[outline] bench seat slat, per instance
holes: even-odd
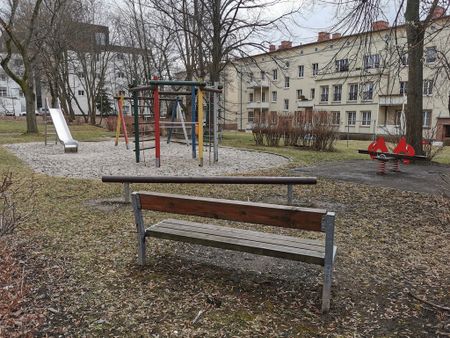
[[[174,228],[174,219],[167,224],[163,221],[146,229],[146,236],[186,242],[225,249],[282,258],[305,262],[320,265],[324,265],[324,252],[310,250],[311,245],[306,243],[304,248],[281,245],[274,244],[242,238],[233,237],[229,237],[229,228],[221,227],[224,231],[218,230],[216,225],[214,229],[209,228],[207,224],[198,223],[198,226],[192,230],[192,228],[182,228],[187,225],[180,221],[178,230]],[[201,226],[209,232],[207,233],[200,231]],[[214,233],[209,233],[212,229]]]
[[[302,249],[306,249],[319,252],[323,254],[325,253],[324,241],[320,240],[304,239],[295,237],[264,232],[260,232],[243,229],[200,223],[174,219],[166,219],[158,224],[159,227],[170,228],[175,230],[182,229],[188,231],[205,233],[214,235],[219,232],[221,235],[232,238],[243,239],[277,245]]]

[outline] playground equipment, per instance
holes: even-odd
[[[123,128],[123,132],[126,146],[126,149],[129,149],[129,144],[127,130],[124,116],[123,111],[124,97],[120,96],[117,101],[118,111],[116,128],[115,141],[115,146],[119,145],[118,144],[119,139],[120,135],[121,127]]]
[[[213,109],[208,112],[213,114],[214,156],[214,162],[218,162],[218,108],[219,94],[223,91],[217,84],[213,87],[207,87],[206,82],[190,81],[182,81],[160,80],[156,77],[147,85],[130,88],[132,95],[134,118],[135,154],[137,163],[140,162],[140,152],[149,149],[155,149],[155,164],[157,168],[161,166],[160,142],[161,126],[170,126],[169,131],[169,143],[172,136],[174,126],[178,124],[174,121],[163,123],[160,120],[160,101],[165,100],[173,100],[160,96],[173,95],[177,95],[176,101],[182,95],[191,97],[191,101],[192,113],[191,122],[181,121],[182,126],[191,128],[191,136],[192,158],[197,158],[196,149],[197,144],[196,137],[196,126],[198,129],[198,153],[199,165],[203,166],[204,161],[203,156],[204,141],[203,137],[204,133],[203,127],[204,115],[204,93],[208,92],[213,94]],[[154,134],[154,146],[145,147],[141,147],[140,132],[140,126],[152,123]],[[147,122],[141,123],[139,120],[139,108],[149,108],[153,114],[153,122]],[[190,87],[191,91],[160,91],[160,86],[171,86]],[[187,141],[187,131],[184,129],[185,138]],[[152,96],[144,95],[150,91]],[[140,101],[144,103],[140,105]],[[147,100],[147,107],[145,104]]]
[[[386,174],[386,165],[388,161],[393,161],[393,167],[392,171],[396,172],[400,172],[400,162],[403,162],[403,164],[408,165],[411,160],[427,160],[426,156],[415,155],[415,151],[413,147],[407,143],[405,137],[401,137],[398,145],[394,148],[393,152],[389,152],[388,148],[386,145],[385,140],[383,136],[379,136],[378,138],[369,145],[368,150],[358,150],[358,153],[366,154],[370,155],[371,159],[377,160],[379,164],[377,174],[382,175]]]
[[[50,133],[48,129],[48,119],[47,114],[49,114],[55,130],[57,138],[55,139],[55,144],[57,141],[57,139],[64,145],[64,152],[78,152],[78,142],[73,139],[65,119],[61,110],[59,100],[58,101],[58,108],[49,108],[48,100],[46,98],[46,112],[44,118],[46,122],[45,127],[45,146],[47,143],[48,137]]]

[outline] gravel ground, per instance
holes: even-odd
[[[146,151],[145,156],[145,162],[135,163],[134,151],[125,149],[124,143],[116,147],[113,140],[101,142],[81,142],[77,153],[64,153],[61,144],[45,146],[41,143],[29,143],[6,145],[8,149],[30,166],[34,171],[53,176],[80,178],[98,178],[104,175],[115,175],[180,176],[186,175],[199,176],[221,175],[247,172],[281,166],[290,162],[287,158],[273,154],[224,148],[219,148],[219,163],[209,165],[209,152],[204,152],[204,167],[199,167],[198,160],[191,158],[191,148],[185,145],[173,143],[169,145],[164,142],[161,143],[161,168],[156,168],[154,164],[154,150]]]

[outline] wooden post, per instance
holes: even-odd
[[[325,248],[324,271],[323,291],[322,298],[322,313],[326,313],[329,312],[331,295],[332,278],[334,255],[334,234],[335,212],[327,212],[323,220],[322,227],[326,234],[325,241]]]
[[[198,126],[199,154],[199,166],[203,167],[203,135],[204,137],[203,124],[204,115],[203,106],[203,90],[200,88],[198,88],[198,95],[197,93],[198,99],[198,104],[197,102],[198,108]]]
[[[156,167],[160,167],[160,127],[159,123],[160,111],[159,96],[158,85],[155,84],[153,90],[153,102],[154,122],[155,144],[155,163]],[[155,80],[159,80],[156,76],[152,79]]]
[[[146,240],[145,235],[145,230],[143,218],[140,204],[140,200],[138,195],[136,192],[132,194],[132,203],[134,212],[136,228],[137,228],[138,252],[138,264],[142,266],[145,265],[146,249],[145,245]]]

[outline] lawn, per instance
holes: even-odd
[[[28,142],[44,142],[44,125],[41,118],[37,119],[38,123],[39,135],[31,134],[32,135],[26,134],[26,122],[24,118],[19,118],[17,119],[0,119],[0,144],[4,144]],[[103,128],[84,124],[79,125],[68,125],[74,139],[78,141],[89,141],[100,140],[108,137],[112,137],[114,134]]]
[[[102,183],[98,180],[85,180],[33,175],[36,198],[33,203],[28,201],[31,171],[0,145],[0,171],[13,170],[16,182],[23,181],[18,202],[18,211],[33,210],[32,217],[18,227],[16,233],[0,239],[0,249],[8,259],[0,260],[0,269],[7,272],[0,280],[0,336],[49,336],[242,337],[427,337],[449,334],[449,311],[430,304],[445,306],[450,303],[448,259],[449,244],[450,200],[444,197],[321,179],[316,186],[295,187],[295,205],[321,207],[337,212],[336,243],[338,247],[332,294],[331,313],[325,316],[320,315],[321,270],[316,266],[274,259],[268,259],[162,240],[151,240],[147,247],[149,262],[144,268],[137,267],[133,213],[128,205],[101,202],[121,195],[121,186]],[[276,187],[191,185],[138,185],[132,188],[266,202],[285,200],[285,189]],[[263,149],[292,157],[299,164],[360,157],[354,150],[367,147],[367,142],[351,142],[348,150],[341,141],[335,153],[315,153],[303,150],[276,148]],[[254,149],[248,135],[225,133],[224,144]],[[93,140],[108,134],[89,127],[85,140]],[[264,175],[287,175],[288,167],[260,172]],[[147,222],[154,222],[166,216],[159,213],[148,213]],[[295,230],[283,230],[284,234],[299,235]],[[204,311],[199,320],[193,323],[200,310]],[[25,136],[17,136],[22,141],[29,141]]]
[[[369,155],[357,154],[358,149],[366,149],[370,143],[370,141],[361,141],[351,140],[347,142],[346,140],[341,140],[336,143],[336,152],[318,152],[297,147],[283,147],[285,146],[276,147],[256,146],[251,133],[237,132],[224,132],[223,134],[222,145],[227,146],[241,148],[272,152],[292,158],[298,165],[309,165],[324,161],[335,161],[361,159],[367,159]],[[450,147],[446,147],[432,160],[439,163],[450,164]]]

